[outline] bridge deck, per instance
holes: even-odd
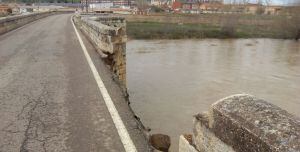
[[[76,151],[80,152],[93,151],[124,151],[122,143],[101,95],[98,88],[92,73],[84,56],[70,20],[71,15],[64,14],[52,16],[42,19],[16,30],[0,36],[0,129],[0,152],[31,151]],[[98,55],[93,50],[93,48],[85,38],[84,41],[95,65],[99,72],[134,143],[139,151],[147,151],[147,145],[140,131],[138,130],[130,112],[123,98],[119,87],[113,82],[109,71],[99,59]]]

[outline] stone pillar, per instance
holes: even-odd
[[[100,21],[101,23],[106,24],[110,26],[116,27],[118,28],[112,36],[111,38],[111,42],[113,46],[113,50],[112,59],[113,59],[112,64],[112,69],[114,73],[118,78],[121,84],[125,86],[126,87],[127,86],[126,77],[126,43],[127,39],[126,28],[126,24],[124,18],[111,18],[111,20],[107,20],[105,17],[105,19],[102,23],[100,19]]]
[[[122,85],[127,86],[126,77],[126,43],[117,43],[119,44],[115,44],[114,52],[113,56],[113,60],[112,67],[114,73],[115,73],[119,80],[122,84]]]

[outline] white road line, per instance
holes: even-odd
[[[74,28],[79,41],[85,56],[87,60],[93,74],[104,100],[110,114],[112,118],[119,135],[124,147],[126,152],[137,152],[136,148],[130,137],[128,132],[116,108],[99,74],[85,46],[76,28],[72,19],[73,17],[71,19],[72,24]]]

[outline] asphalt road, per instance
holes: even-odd
[[[62,14],[48,17],[26,25],[16,30],[0,36],[0,152],[25,152],[29,151],[38,152],[65,152],[107,152],[112,151],[119,152],[124,151],[122,143],[98,88],[91,71],[82,51],[70,20],[71,14]],[[113,80],[111,74],[99,57],[90,43],[83,37],[88,50],[97,69],[107,88],[138,151],[148,151],[148,146],[131,113],[126,103],[120,88]]]

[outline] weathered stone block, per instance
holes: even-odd
[[[241,94],[228,97],[221,100],[212,105],[210,112],[207,114],[200,114],[196,116],[194,126],[195,144],[198,149],[208,149],[208,151],[218,151],[211,148],[213,145],[209,143],[213,140],[211,137],[218,139],[226,145],[231,147],[235,151],[241,152],[250,151],[265,152],[272,151],[289,152],[300,151],[300,119],[290,114],[286,111],[261,99],[259,99],[253,96],[245,94]]]
[[[181,135],[179,139],[179,152],[200,152],[196,149],[195,148],[195,147],[191,145],[187,139],[182,135]]]
[[[208,122],[209,124],[208,115],[205,113],[201,114],[198,114],[194,120],[194,126],[193,130],[194,136],[193,141],[197,149],[201,152],[234,152],[233,148],[225,143],[216,136],[215,135],[209,128]]]

